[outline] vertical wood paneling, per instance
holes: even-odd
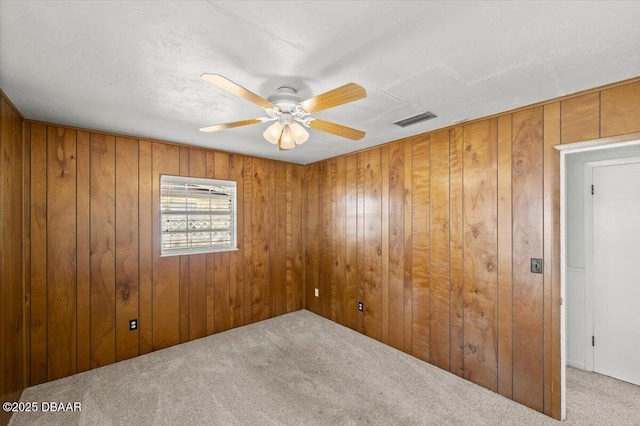
[[[152,146],[151,142],[140,140],[138,144],[139,153],[138,172],[138,198],[139,214],[138,218],[139,246],[138,258],[139,266],[139,315],[138,319],[139,335],[139,351],[141,355],[153,351],[153,321],[152,314],[153,310],[152,267],[153,262],[152,251],[153,242],[152,215],[153,210],[152,195]]]
[[[25,216],[29,216],[28,208],[23,210],[25,198],[29,195],[23,193],[23,185],[29,181],[25,174],[29,172],[23,161],[29,154],[27,149],[23,149],[23,119],[0,91],[0,400],[13,402],[18,400],[23,390],[26,386],[24,374],[25,349],[30,348],[23,338],[24,326],[26,322],[24,317],[28,312],[28,306],[24,301],[28,287],[28,279],[23,280],[23,273],[28,273],[29,267],[28,253],[29,243],[24,237],[28,230],[22,227],[30,224],[24,222]],[[0,413],[0,424],[4,425],[8,423],[11,415],[3,410]]]
[[[186,342],[190,340],[190,260],[191,256],[185,255],[179,256],[179,339],[180,343]],[[189,176],[189,165],[190,149],[186,147],[179,147],[179,172],[180,176]]]
[[[331,305],[332,281],[332,265],[335,258],[335,253],[333,248],[332,223],[332,205],[331,201],[332,189],[332,184],[331,180],[333,167],[333,162],[330,160],[320,164],[320,172],[319,182],[320,188],[318,196],[319,198],[320,224],[320,242],[323,254],[319,259],[320,265],[318,280],[319,295],[318,302],[319,314],[330,319],[332,318]]]
[[[116,359],[115,347],[116,305],[115,250],[116,245],[115,236],[115,198],[116,158],[115,137],[91,133],[91,194],[90,198],[91,208],[91,229],[90,234],[91,256],[91,367],[95,368],[113,363]]]
[[[138,259],[139,278],[138,297],[138,320],[139,354],[145,354],[153,351],[152,304],[152,188],[152,143],[140,140],[138,144],[138,240],[139,244]]]
[[[430,137],[426,135],[413,140],[413,169],[412,182],[413,194],[412,217],[412,227],[413,239],[412,244],[413,316],[413,355],[422,360],[429,361],[430,353],[430,332],[429,327],[430,321],[429,242],[430,231],[429,226],[429,153]]]
[[[358,205],[357,182],[358,154],[347,155],[345,161],[346,165],[345,180],[346,178],[345,193],[346,203],[345,228],[345,237],[346,241],[345,246],[345,325],[350,328],[356,329],[357,313],[357,241]],[[305,269],[305,276],[313,272],[309,269]]]
[[[449,130],[432,134],[430,144],[430,192],[430,227],[430,334],[431,338],[430,353],[431,362],[442,369],[449,370],[450,331],[449,326],[450,321],[449,310],[450,301],[449,264],[449,137]]]
[[[215,290],[216,282],[215,259],[215,253],[208,253],[205,255],[206,269],[206,298],[205,302],[206,310],[206,334],[209,335],[214,334],[215,330]],[[215,176],[215,153],[207,151],[205,160],[206,162],[206,177],[212,180]],[[243,204],[239,204],[237,199],[237,206],[238,210],[243,211]]]
[[[366,151],[362,155],[364,169],[364,214],[363,218],[364,232],[364,283],[364,308],[363,329],[365,334],[380,341],[382,337],[382,281],[381,277],[382,271],[382,246],[381,223],[380,217],[382,213],[381,198],[381,149]]]
[[[160,257],[161,237],[160,208],[153,208],[152,224],[153,252],[152,312],[153,322],[153,349],[157,350],[180,343],[180,262],[178,256]],[[180,175],[180,148],[170,145],[153,142],[152,147],[152,206],[160,206],[160,174]]]
[[[139,250],[138,237],[138,140],[118,137],[115,142],[115,245],[117,249],[115,253],[116,329],[116,361],[130,358],[139,355],[139,330],[129,330],[129,320],[138,319],[139,307],[139,263],[138,254]]]
[[[516,314],[513,318],[513,396],[515,400],[539,411],[543,411],[543,275],[530,273],[530,258],[543,258],[543,199],[542,158],[543,150],[542,127],[542,108],[538,107],[513,114],[513,310]]]
[[[189,270],[189,286],[190,290],[189,295],[189,341],[207,336],[207,271],[207,254],[190,255]]]
[[[413,139],[408,139],[403,143],[404,147],[404,182],[405,186],[404,191],[405,195],[404,202],[404,252],[405,256],[404,263],[404,324],[403,351],[409,354],[413,354],[413,280],[412,273],[413,233],[412,226],[413,196],[412,176],[413,164]]]
[[[215,254],[215,292],[214,303],[215,307],[214,322],[214,332],[227,331],[230,327],[230,291],[229,287],[230,279],[230,267],[229,252],[220,252]],[[214,170],[214,175],[216,179],[229,180],[229,155],[224,153],[215,153],[214,159],[215,163]],[[205,299],[204,286],[205,282],[203,280],[202,293],[202,298]],[[203,328],[202,333],[206,330]]]
[[[331,247],[331,236],[327,228],[330,228],[331,213],[325,202],[328,192],[330,195],[330,177],[327,183],[327,171],[330,167],[327,162],[319,163],[318,170],[318,209],[319,213],[318,226],[318,236],[322,254],[318,257],[319,267],[317,287],[318,291],[317,304],[318,314],[327,318],[331,317],[326,311],[326,306],[325,299],[330,299],[330,295],[324,293],[330,291],[330,274],[326,269],[333,254]],[[329,289],[327,289],[327,283],[329,283]]]
[[[381,229],[381,297],[382,311],[381,315],[382,329],[381,341],[386,344],[389,344],[389,324],[390,320],[389,315],[389,207],[389,146],[387,145],[381,147],[381,208],[382,212]]]
[[[189,340],[200,338],[207,335],[207,254],[196,254],[189,257]],[[189,176],[207,178],[207,151],[196,149],[189,149]]]
[[[30,376],[30,385],[37,385],[47,381],[47,304],[47,180],[47,128],[43,125],[34,123],[30,125],[31,143],[31,225],[31,275],[30,279],[31,319],[31,326],[30,335],[31,339]]]
[[[57,337],[48,340],[47,361],[47,379],[51,380],[67,376],[74,373],[76,368],[76,311],[75,307],[76,275],[76,211],[68,208],[76,203],[76,132],[68,129],[49,127],[47,134],[47,225],[48,229],[47,248],[47,335]]]
[[[357,270],[356,293],[356,298],[358,302],[365,302],[365,224],[364,220],[366,204],[365,203],[365,182],[366,164],[363,152],[357,155],[357,174],[356,178],[357,200],[357,247],[356,264]],[[356,328],[357,331],[364,333],[364,312],[357,311]]]
[[[317,163],[307,168],[305,174],[308,187],[306,202],[306,217],[307,221],[306,232],[307,243],[306,258],[306,270],[305,275],[307,283],[306,290],[306,308],[318,315],[318,299],[314,294],[314,290],[318,288],[319,266],[319,249],[320,223],[318,193],[319,188],[318,173],[319,169]]]
[[[295,303],[294,298],[294,285],[293,270],[296,253],[293,250],[293,242],[292,238],[293,226],[292,220],[287,220],[285,226],[285,238],[284,243],[287,256],[285,263],[285,274],[286,312],[291,312]],[[293,181],[293,164],[284,164],[284,187],[286,191],[286,213],[287,217],[292,219],[292,214],[294,211],[293,201],[295,188]]]
[[[252,162],[252,260],[253,272],[251,310],[251,321],[259,321],[269,318],[270,314],[269,274],[270,264],[269,252],[270,248],[270,229],[269,188],[270,170],[269,163],[265,160],[254,158]]]
[[[337,313],[337,292],[335,262],[337,256],[335,243],[336,235],[336,210],[337,206],[336,193],[337,189],[336,180],[336,159],[329,160],[330,167],[328,173],[329,189],[327,203],[330,210],[330,220],[325,229],[325,236],[328,231],[331,245],[332,257],[328,260],[327,270],[329,271],[330,279],[328,285],[329,293],[324,294],[330,294],[330,301],[323,300],[328,306],[327,312],[329,312],[331,320],[336,321]]]
[[[31,349],[30,345],[31,313],[30,287],[31,265],[31,237],[30,233],[31,223],[30,207],[31,203],[30,193],[31,183],[31,166],[30,125],[21,119],[20,123],[22,131],[21,139],[23,144],[23,165],[22,169],[23,175],[23,194],[22,205],[23,207],[22,230],[24,237],[22,252],[22,258],[24,267],[23,272],[23,278],[22,317],[24,322],[22,330],[23,334],[23,355],[20,359],[22,362],[23,377],[22,388],[29,387],[30,369],[30,357]],[[0,322],[0,328],[2,328],[1,321]],[[0,208],[0,211],[5,211]]]
[[[355,310],[352,304],[351,306],[346,305],[346,201],[346,156],[336,157],[335,196],[335,215],[333,223],[334,246],[335,252],[334,275],[334,283],[336,290],[336,320],[339,324],[346,325],[347,309]]]
[[[585,140],[594,139],[600,137],[600,92],[595,92],[572,98],[561,101],[561,143],[568,143]]]
[[[273,286],[273,291],[275,303],[272,315],[281,315],[288,312],[287,307],[287,302],[291,298],[287,293],[291,291],[287,276],[290,269],[288,266],[291,260],[291,253],[287,243],[287,224],[290,223],[288,210],[290,205],[289,195],[290,189],[287,184],[287,165],[284,163],[279,163],[275,164],[275,175],[274,182],[279,183],[275,189],[274,199],[276,204],[273,204],[275,212],[275,228],[271,230],[275,235],[275,268],[272,270],[274,279]]]
[[[463,185],[464,289],[464,361],[465,377],[474,382],[494,391],[497,390],[497,204],[497,119],[491,119],[464,126]]]
[[[399,350],[403,350],[404,344],[404,280],[405,258],[404,229],[404,142],[396,142],[389,146],[388,203],[389,214],[388,219],[388,263],[388,272],[389,276],[388,289],[389,322],[388,339],[388,344]]]
[[[275,280],[276,276],[277,246],[277,238],[276,225],[277,221],[276,214],[277,214],[276,205],[271,201],[276,199],[276,187],[275,183],[276,175],[276,162],[268,162],[269,174],[270,178],[267,187],[267,202],[269,214],[268,229],[269,250],[268,251],[269,259],[267,280],[268,278],[268,290],[269,300],[268,298],[269,311],[267,319],[275,315],[277,290]]]
[[[231,155],[229,158],[229,179],[236,182],[236,198],[237,210],[236,214],[237,242],[238,250],[230,252],[229,256],[230,268],[229,295],[230,299],[229,304],[230,308],[229,315],[231,328],[237,327],[243,325],[243,313],[242,309],[244,304],[243,293],[244,265],[242,254],[243,249],[244,221],[244,209],[243,211],[244,199],[243,170],[244,163],[243,157],[238,155]]]
[[[640,132],[640,81],[607,89],[601,91],[601,113],[600,117],[601,129],[601,137],[607,137],[629,133]]]
[[[243,240],[244,264],[243,296],[244,302],[243,312],[244,324],[248,324],[253,322],[252,316],[253,296],[252,292],[253,284],[253,258],[252,260],[253,249],[252,245],[253,233],[252,203],[253,201],[252,193],[253,169],[252,158],[245,157],[244,162],[243,174],[244,200],[243,212],[244,220],[244,228],[242,236]]]
[[[0,238],[2,251],[0,251],[0,349],[0,372],[2,379],[0,382],[0,396],[4,402],[10,395],[11,391],[7,389],[6,380],[6,372],[5,363],[11,362],[5,358],[14,356],[14,353],[7,354],[5,348],[9,346],[7,342],[8,338],[6,330],[8,320],[5,316],[5,301],[8,294],[14,286],[14,282],[9,282],[5,276],[5,254],[7,252],[6,241],[10,238],[8,225],[9,219],[5,216],[10,216],[9,211],[5,197],[9,198],[10,189],[6,183],[11,182],[10,173],[17,161],[13,160],[11,141],[8,134],[9,116],[9,107],[5,102],[4,98],[0,98],[0,163],[2,166],[0,169]],[[0,424],[3,426],[9,422],[9,414],[3,410],[0,413]]]
[[[335,266],[336,253],[335,240],[335,221],[334,221],[336,206],[336,164],[335,159],[327,161],[327,167],[325,171],[325,177],[327,184],[327,190],[323,195],[323,204],[324,210],[322,232],[324,238],[329,244],[331,252],[330,258],[325,256],[328,279],[325,284],[324,298],[320,299],[323,304],[325,313],[332,321],[336,321],[336,302],[337,296],[336,279],[335,275],[336,271]]]
[[[303,198],[307,191],[303,191],[303,167],[299,165],[286,165],[292,170],[291,177],[292,182],[291,209],[291,240],[293,264],[292,279],[292,287],[293,297],[292,310],[298,310],[304,308],[304,293],[305,271],[304,265],[305,259],[306,242],[303,238],[306,227],[306,223],[303,222]]]
[[[512,193],[511,189],[512,175],[512,138],[511,115],[498,117],[498,392],[508,398],[512,398],[512,319],[513,315],[512,304]]]
[[[20,200],[12,210],[28,224],[26,247],[29,286],[24,298],[34,309],[28,311],[28,372],[34,384],[104,365],[240,325],[249,322],[304,307],[304,259],[305,253],[303,200],[305,192],[302,166],[109,135],[33,124],[27,139],[34,153],[27,158],[29,191],[24,203]],[[201,255],[160,257],[160,178],[162,174],[238,180],[238,251]],[[12,387],[25,374],[21,368],[8,375]],[[10,239],[12,251],[22,252],[22,239]],[[254,316],[250,303],[252,290],[264,307],[254,305]],[[138,318],[139,331],[128,331],[129,320]],[[22,288],[8,294],[8,300],[22,297]],[[19,301],[12,306],[15,311],[25,309]],[[209,281],[213,290],[209,299],[206,287]],[[21,357],[13,347],[7,354]],[[254,160],[256,176],[249,174]],[[252,267],[255,253],[258,267]],[[25,204],[28,214],[19,211]]]
[[[24,317],[27,310],[25,301],[28,284],[25,279],[27,268],[24,261],[25,249],[25,233],[23,217],[26,211],[24,207],[25,169],[24,163],[27,153],[24,147],[24,130],[23,119],[16,110],[11,109],[7,112],[7,105],[3,101],[4,117],[11,116],[10,123],[4,133],[5,143],[12,146],[12,159],[16,162],[12,164],[12,183],[5,188],[5,203],[9,201],[8,205],[10,213],[7,218],[4,214],[5,209],[1,209],[0,217],[4,217],[4,225],[7,230],[6,218],[10,220],[11,228],[0,241],[5,241],[5,247],[9,244],[10,250],[6,254],[11,256],[11,261],[8,266],[5,257],[3,261],[5,274],[10,272],[9,278],[5,275],[4,286],[5,317],[0,326],[7,326],[5,340],[9,347],[4,354],[5,366],[10,366],[13,371],[7,374],[7,369],[3,371],[5,386],[4,392],[13,400],[19,400],[23,389],[27,387],[24,368],[25,360],[25,324]],[[5,152],[4,161],[8,160]],[[5,128],[0,122],[0,127]]]
[[[464,314],[463,253],[464,244],[463,233],[463,132],[461,127],[455,127],[450,132],[450,231],[450,339],[451,343],[450,356],[450,366],[449,371],[460,376],[464,376]]]
[[[184,255],[178,257],[179,263],[179,342],[182,343],[189,341],[190,331],[190,313],[189,309],[190,303],[190,256]]]
[[[76,213],[77,217],[76,226],[76,270],[77,278],[76,299],[77,321],[77,347],[76,372],[83,372],[91,369],[91,336],[90,309],[91,305],[90,278],[91,263],[90,256],[90,195],[91,191],[90,184],[90,133],[78,130],[77,135],[76,160],[77,177],[76,182]]]
[[[544,258],[546,266],[544,270],[544,398],[544,413],[558,419],[561,415],[560,406],[560,379],[561,375],[560,338],[560,330],[561,326],[560,317],[560,262],[555,261],[561,257],[560,246],[560,153],[553,147],[560,142],[560,106],[558,102],[544,106],[543,115],[544,159],[544,198],[543,202],[544,220]]]

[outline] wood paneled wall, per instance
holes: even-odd
[[[306,305],[308,309],[551,416],[560,417],[560,262],[559,229],[559,154],[553,145],[640,131],[640,81],[625,84],[390,143],[383,146],[305,166],[306,202]],[[544,274],[530,273],[530,258],[544,258]],[[364,312],[357,311],[357,301],[364,302]]]
[[[303,308],[304,256],[302,209],[303,192],[302,166],[279,162],[32,122],[28,122],[27,165],[30,171],[30,183],[27,187],[28,222],[27,247],[28,269],[27,290],[31,301],[26,313],[29,324],[27,361],[31,386]],[[237,182],[238,251],[184,256],[160,257],[159,186],[161,174],[168,174],[233,180]],[[130,319],[138,319],[138,331],[129,331]]]
[[[26,385],[24,379],[24,347],[23,334],[24,330],[23,309],[23,193],[23,119],[0,91],[0,301],[0,402],[17,401]],[[0,425],[6,425],[11,415],[3,410],[0,413]]]

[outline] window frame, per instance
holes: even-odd
[[[202,178],[172,175],[166,174],[160,174],[159,179],[159,202],[158,206],[159,214],[159,257],[166,257],[214,253],[230,252],[238,250],[237,220],[237,181],[206,178]],[[230,230],[231,238],[231,243],[228,245],[217,247],[210,246],[205,249],[186,249],[177,251],[165,252],[163,241],[164,235],[163,226],[165,214],[163,212],[163,185],[167,180],[172,184],[182,184],[215,185],[217,186],[228,187],[232,189],[232,211],[231,216],[232,225]],[[189,233],[188,228],[186,233]],[[186,213],[188,217],[188,210]]]

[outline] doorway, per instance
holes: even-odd
[[[585,197],[585,268],[587,280],[587,294],[591,295],[584,309],[592,311],[590,362],[585,369],[635,384],[640,386],[640,365],[637,361],[637,355],[640,351],[640,311],[637,306],[640,299],[640,156],[585,163],[585,183],[591,190],[591,196]]]
[[[592,175],[586,176],[585,171],[586,163],[619,158],[640,157],[640,133],[623,137],[603,139],[559,146],[560,154],[560,190],[561,283],[561,363],[563,367],[561,371],[562,419],[566,419],[566,372],[564,366],[571,366],[593,372],[593,348],[591,338],[594,334],[593,309],[594,289],[587,281],[592,280],[592,270],[587,271],[587,264],[592,261],[593,254],[589,260],[586,247],[593,244],[592,238],[586,235],[584,226],[592,226],[592,215],[587,213],[585,202],[592,202],[590,194]],[[633,182],[628,182],[617,189],[628,189]],[[604,312],[602,307],[598,307],[596,312]],[[640,265],[640,259],[634,263]],[[602,267],[603,274],[608,274]],[[601,237],[596,236],[596,242]],[[602,177],[596,176],[597,181]]]

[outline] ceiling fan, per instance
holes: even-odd
[[[279,145],[280,150],[288,150],[307,141],[309,135],[305,128],[311,128],[354,140],[358,140],[365,136],[365,132],[331,122],[309,116],[313,113],[358,100],[366,97],[366,90],[353,82],[303,101],[297,94],[295,89],[288,87],[281,87],[272,95],[265,99],[220,75],[206,73],[201,75],[202,79],[228,92],[241,97],[256,104],[262,108],[268,116],[253,119],[221,124],[200,128],[201,132],[212,132],[240,126],[269,122],[274,122],[263,134],[266,140],[275,145]]]

